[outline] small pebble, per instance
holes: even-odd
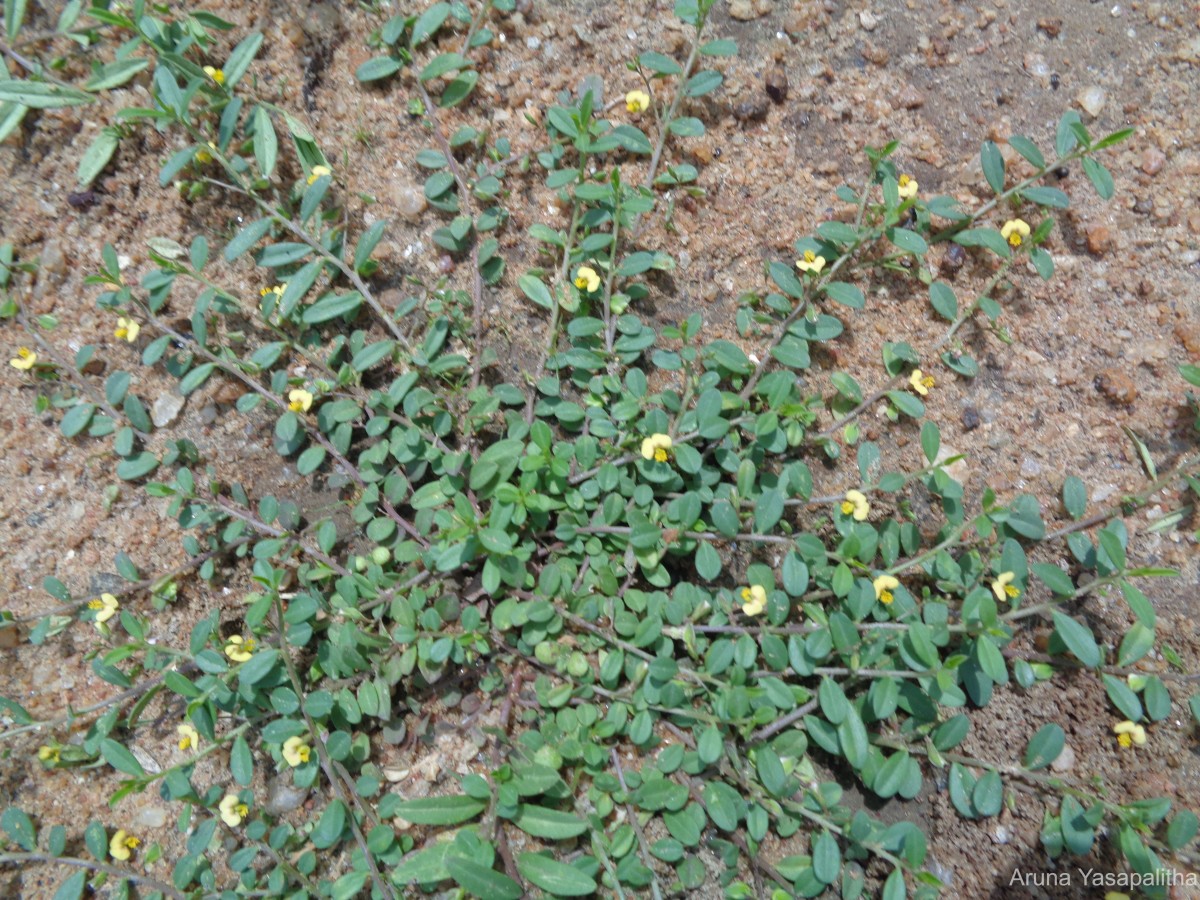
[[[290,771],[275,776],[268,782],[268,794],[262,809],[270,815],[282,815],[297,809],[303,804],[308,794],[307,789],[301,789],[294,786]]]
[[[1108,250],[1111,244],[1111,237],[1110,230],[1104,224],[1097,224],[1088,227],[1086,234],[1087,247],[1090,253],[1097,256],[1102,255]]]
[[[767,116],[768,106],[766,99],[759,97],[752,100],[739,103],[733,107],[734,118],[743,123],[751,121],[762,120]]]
[[[1033,77],[1041,80],[1048,79],[1051,73],[1050,67],[1043,55],[1036,53],[1026,53],[1023,60],[1024,66],[1027,73]]]
[[[909,110],[921,108],[926,102],[924,95],[911,84],[905,84],[897,98],[896,105],[903,109]]]
[[[866,31],[871,32],[875,30],[879,23],[879,17],[869,10],[865,10],[859,13],[859,19],[861,27]]]
[[[1104,369],[1097,377],[1095,384],[1097,389],[1111,402],[1123,404],[1130,404],[1137,398],[1138,392],[1135,384],[1128,374],[1119,369],[1113,368]]]
[[[951,243],[944,255],[942,261],[942,267],[949,273],[954,273],[961,269],[966,260],[966,252],[965,248],[958,244]]]
[[[415,222],[426,208],[428,204],[422,189],[414,184],[407,182],[401,182],[393,189],[393,200],[400,215],[410,222]]]
[[[152,404],[151,419],[156,428],[162,428],[174,421],[178,416],[183,407],[185,399],[177,394],[173,393],[163,393]]]
[[[1141,166],[1142,171],[1146,174],[1152,176],[1157,175],[1165,165],[1166,157],[1162,151],[1153,147],[1149,147],[1143,152]]]
[[[1098,86],[1092,85],[1082,89],[1075,99],[1079,105],[1089,116],[1096,117],[1101,112],[1106,102],[1106,92]]]
[[[140,811],[134,823],[140,828],[151,829],[157,829],[165,826],[167,819],[167,811],[159,807],[147,807]]]
[[[1062,30],[1063,20],[1058,17],[1046,17],[1038,20],[1037,25],[1038,29],[1044,32],[1048,37],[1053,38],[1057,37]]]
[[[968,406],[963,409],[961,419],[964,430],[969,431],[975,430],[981,423],[979,412],[974,406]]]
[[[1068,772],[1074,767],[1076,760],[1076,754],[1070,744],[1065,744],[1057,758],[1050,764],[1050,768],[1057,772],[1063,773]]]
[[[1031,457],[1025,457],[1022,461],[1020,468],[1020,472],[1023,477],[1033,477],[1041,473],[1042,469],[1041,464]]]
[[[789,88],[786,72],[782,66],[777,66],[767,71],[764,80],[765,90],[770,99],[777,104],[781,104],[787,99]]]

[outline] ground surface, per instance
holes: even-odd
[[[963,332],[982,370],[971,382],[941,370],[928,408],[948,444],[969,458],[957,473],[973,497],[989,484],[1003,500],[1025,491],[1039,495],[1050,520],[1063,516],[1056,500],[1064,474],[1079,475],[1101,506],[1146,483],[1126,426],[1144,439],[1164,470],[1194,443],[1176,365],[1200,358],[1200,6],[1191,2],[867,0],[733,3],[745,21],[718,10],[713,35],[737,39],[742,52],[725,66],[725,88],[693,107],[709,134],[668,151],[698,166],[707,198],[675,202],[672,235],[657,225],[643,239],[677,253],[680,267],[649,301],[658,322],[671,323],[698,309],[717,335],[733,338],[738,295],[764,289],[763,261],[789,258],[794,239],[837,210],[834,188],[863,177],[862,147],[902,139],[898,162],[926,191],[950,193],[972,204],[989,195],[977,165],[979,142],[1020,132],[1048,147],[1057,117],[1089,87],[1104,91],[1103,106],[1084,118],[1096,134],[1131,125],[1136,135],[1104,159],[1117,180],[1115,200],[1103,204],[1074,169],[1059,182],[1073,202],[1051,241],[1059,272],[1049,285],[1024,272],[1003,301],[1010,346],[982,328]],[[26,128],[0,147],[0,238],[44,264],[27,307],[61,320],[51,339],[64,362],[83,343],[96,343],[112,365],[134,366],[136,351],[113,339],[111,316],[98,311],[83,278],[98,267],[104,240],[129,257],[134,279],[149,268],[145,240],[205,233],[218,242],[245,210],[221,195],[189,205],[157,182],[158,166],[176,148],[151,132],[129,138],[99,181],[94,205],[78,208],[67,201],[81,153],[120,106],[146,105],[146,87],[135,82],[93,109],[29,115]],[[403,111],[413,86],[402,78],[372,89],[356,83],[353,70],[372,55],[364,40],[380,20],[358,7],[301,3],[209,5],[238,24],[232,40],[255,28],[267,36],[255,70],[262,90],[305,117],[331,160],[352,215],[395,218],[380,256],[396,287],[405,274],[467,283],[428,238],[441,221],[434,209],[397,216],[420,181],[412,158],[430,139]],[[120,549],[150,573],[182,562],[177,530],[159,503],[115,479],[115,459],[97,441],[63,439],[53,415],[36,416],[29,379],[5,365],[0,378],[0,604],[22,617],[54,608],[39,583],[51,574],[82,594],[104,589]],[[512,135],[515,152],[536,149],[542,136],[524,121],[593,74],[604,78],[607,103],[627,91],[622,62],[645,48],[678,54],[687,36],[669,24],[670,3],[600,2],[528,3],[496,26],[503,35],[470,115]],[[1051,720],[1065,728],[1074,761],[1065,776],[1102,779],[1116,799],[1163,795],[1200,810],[1200,763],[1185,706],[1191,685],[1170,681],[1177,714],[1152,727],[1149,747],[1120,753],[1109,730],[1117,717],[1095,678],[1083,676],[1001,697],[975,715],[966,753],[1016,755],[1030,733]],[[1017,792],[1013,808],[982,824],[962,822],[941,793],[890,815],[913,815],[930,834],[935,871],[961,896],[1099,896],[1083,889],[1009,887],[1012,871],[1052,871],[1037,839],[1044,806],[1035,795]],[[116,782],[109,770],[43,772],[33,756],[45,732],[5,740],[0,765],[0,805],[18,803],[48,823],[101,819],[174,847],[173,810],[149,794],[104,807]],[[78,623],[44,647],[0,648],[0,690],[43,719],[98,702],[116,690],[93,675],[86,655],[98,645],[92,627]],[[1143,585],[1159,611],[1160,632],[1194,672],[1200,659],[1195,609],[1200,571],[1190,523],[1152,535],[1142,531],[1178,499],[1164,493],[1129,521],[1134,559],[1181,569],[1182,578]],[[174,425],[220,465],[235,466],[243,482],[285,497],[302,481],[271,452],[262,420],[239,418],[214,384],[190,398]],[[825,390],[821,369],[846,368],[867,386],[883,382],[877,349],[884,338],[929,347],[940,333],[923,298],[895,285],[876,285],[833,360],[819,360],[811,387]],[[507,277],[490,296],[488,340],[508,381],[542,342],[544,323]],[[448,771],[470,763],[476,751],[459,709],[436,707],[447,735],[391,754],[391,765]],[[235,618],[244,585],[236,578],[215,588],[185,580],[176,604],[153,621],[165,641],[217,607]],[[524,228],[546,213],[547,196],[531,179],[528,194],[511,200],[510,274],[530,264]],[[1093,597],[1083,611],[1102,640],[1118,641],[1130,618],[1120,601]],[[0,875],[0,895],[49,896],[64,876],[59,869]],[[161,765],[176,762],[173,729],[179,710],[157,709],[163,733],[137,749]],[[915,435],[867,417],[867,436],[896,442],[898,455],[916,463]],[[247,266],[223,272],[224,284],[250,297],[260,288]],[[983,282],[970,265],[946,276],[963,297]],[[763,89],[772,69],[786,75],[787,97],[776,104]],[[142,371],[134,386],[152,400],[167,388]],[[10,322],[0,333],[5,355],[27,341]],[[311,509],[335,498],[307,491],[297,501]],[[1036,627],[1015,646],[1035,646]],[[1102,854],[1081,864],[1112,865]],[[107,510],[105,490],[120,484]]]

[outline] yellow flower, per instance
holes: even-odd
[[[223,822],[230,827],[237,827],[248,814],[248,806],[241,802],[236,794],[226,794],[218,805],[220,816]]]
[[[922,396],[927,395],[930,387],[934,386],[935,382],[933,377],[925,375],[920,369],[914,369],[910,376],[909,383],[915,392]]]
[[[998,601],[1005,602],[1014,599],[1020,595],[1020,590],[1012,583],[1015,578],[1015,573],[1011,571],[1007,571],[1000,574],[992,583],[991,588]]]
[[[233,635],[227,639],[224,649],[225,655],[235,662],[244,662],[250,659],[253,654],[256,644],[255,640],[252,638],[244,640],[240,635]]]
[[[28,348],[23,346],[18,348],[16,357],[10,360],[10,365],[21,370],[31,370],[37,361],[37,354]]]
[[[851,515],[855,521],[865,521],[868,517],[870,508],[866,496],[858,490],[848,490],[840,507],[843,515]]]
[[[123,829],[119,829],[112,837],[110,841],[109,848],[110,855],[115,859],[121,861],[125,861],[129,859],[131,854],[131,850],[139,846],[140,840],[136,837],[130,835]]]
[[[307,412],[311,407],[313,402],[314,396],[311,392],[301,389],[294,389],[288,392],[288,406],[289,410],[299,413]]]
[[[898,181],[898,188],[899,198],[906,199],[913,197],[917,194],[919,187],[918,182],[913,178],[906,174],[901,174]]]
[[[877,600],[885,604],[890,604],[894,598],[892,591],[899,587],[900,583],[898,579],[890,575],[885,574],[874,578],[873,585]]]
[[[204,73],[210,77],[217,85],[223,85],[225,81],[225,76],[222,69],[207,65],[203,67]]]
[[[196,729],[189,723],[185,722],[177,726],[176,730],[180,738],[178,742],[179,749],[185,751],[191,748],[198,748],[199,740],[199,735]]]
[[[321,177],[324,176],[332,176],[332,172],[329,167],[322,165],[315,165],[312,169],[310,174],[307,179],[307,184],[311,185]]]
[[[136,340],[140,330],[140,325],[134,320],[124,317],[118,317],[118,326],[114,333],[115,337],[125,340],[132,343]]]
[[[669,435],[656,433],[642,440],[640,453],[645,460],[654,460],[658,462],[666,462],[668,458],[668,451],[672,446],[672,440]]]
[[[815,255],[811,250],[804,251],[803,259],[797,260],[796,265],[801,272],[808,273],[819,274],[827,262],[824,257]]]
[[[38,748],[37,755],[39,760],[45,763],[54,764],[60,762],[60,752],[59,748],[47,745],[43,745]]]
[[[636,89],[628,92],[625,96],[625,100],[627,109],[629,113],[638,114],[650,108],[651,97],[645,91]]]
[[[207,149],[201,148],[195,153],[195,160],[202,164],[206,164],[212,161],[214,153],[218,152],[218,148],[214,142],[211,141],[207,142]]]
[[[1147,739],[1144,727],[1129,720],[1125,720],[1114,726],[1113,730],[1118,736],[1118,743],[1123,749],[1135,744],[1139,746],[1146,744]]]
[[[1029,236],[1031,232],[1030,226],[1020,218],[1007,221],[1004,225],[1001,230],[1002,237],[1006,239],[1011,246],[1016,247],[1020,246],[1025,238]]]
[[[89,609],[97,610],[94,620],[97,624],[106,622],[115,615],[119,607],[119,602],[115,596],[108,593],[103,593],[100,598],[91,600],[88,604]]]
[[[274,293],[277,297],[281,297],[286,288],[286,284],[278,284],[270,287],[265,287],[260,290],[260,297],[265,297],[269,294]]]
[[[311,749],[300,736],[292,736],[285,741],[282,748],[282,754],[285,761],[292,767],[296,767],[308,762],[310,757]]]
[[[601,279],[598,274],[593,268],[586,266],[581,266],[577,271],[574,281],[574,285],[580,290],[589,293],[596,291],[599,288]]]
[[[764,611],[767,600],[766,590],[760,585],[752,585],[742,589],[741,596],[743,605],[742,612],[749,616],[758,616]]]

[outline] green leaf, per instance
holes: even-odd
[[[50,109],[89,104],[95,99],[92,95],[74,88],[70,88],[39,82],[31,82],[18,79],[0,80],[0,102],[12,102],[36,109]]]
[[[245,736],[239,735],[232,746],[230,753],[230,767],[231,773],[236,783],[244,787],[250,785],[253,779],[253,757]]]
[[[936,458],[940,449],[940,431],[935,423],[931,421],[927,421],[922,426],[920,434],[920,439],[923,452],[928,462],[932,463]]]
[[[419,80],[423,82],[468,68],[472,65],[471,60],[457,53],[452,52],[439,55],[432,60],[424,67],[419,75]]]
[[[982,169],[987,181],[995,193],[999,194],[1003,191],[1005,178],[1005,166],[1003,158],[996,144],[990,140],[984,142],[981,148],[981,159]]]
[[[825,285],[824,292],[833,300],[854,309],[862,309],[865,304],[865,298],[861,289],[854,285],[842,282],[831,282]]]
[[[1141,659],[1153,648],[1156,633],[1139,621],[1135,623],[1125,635],[1118,650],[1117,659],[1117,666],[1128,666]]]
[[[887,231],[888,239],[900,249],[920,256],[926,253],[928,249],[928,243],[918,234],[910,230],[898,227],[893,227]]]
[[[77,181],[80,186],[89,185],[106,167],[118,146],[119,140],[116,130],[104,128],[97,135],[81,159],[77,171]]]
[[[203,385],[216,368],[216,363],[203,363],[193,369],[181,379],[178,385],[178,391],[182,396],[187,396]]]
[[[440,96],[438,104],[440,108],[451,108],[457,105],[467,98],[474,88],[479,78],[478,72],[471,70],[463,72],[450,83]]]
[[[746,355],[738,346],[727,340],[715,340],[708,345],[707,352],[716,364],[736,374],[747,375],[752,371],[753,367]]]
[[[733,56],[737,54],[737,45],[736,41],[727,39],[709,41],[701,46],[700,51],[701,55],[718,57]]]
[[[965,229],[954,234],[952,240],[964,247],[983,246],[1002,258],[1008,260],[1011,256],[1011,248],[999,230],[992,228],[978,227]]]
[[[538,887],[555,896],[573,897],[590,895],[598,889],[596,881],[579,869],[536,853],[528,852],[519,855],[517,861],[517,869],[523,877]]]
[[[33,823],[28,814],[16,807],[8,807],[0,817],[0,827],[20,846],[25,850],[31,852],[36,849],[36,833]]]
[[[88,874],[88,870],[79,870],[64,881],[54,895],[52,900],[78,900],[83,896]]]
[[[254,150],[259,169],[263,177],[269,179],[274,171],[278,154],[278,140],[268,111],[264,107],[258,106],[253,117],[254,127]]]
[[[1069,207],[1070,203],[1068,196],[1059,189],[1042,186],[1032,186],[1024,189],[1021,193],[1027,200],[1040,206],[1058,209],[1065,209]]]
[[[254,32],[241,41],[233,50],[222,69],[224,74],[224,87],[226,91],[231,91],[248,69],[261,46],[263,41],[263,35],[259,32]]]
[[[1032,572],[1057,596],[1070,596],[1074,594],[1075,586],[1069,575],[1056,565],[1047,563],[1034,563],[1031,567]]]
[[[517,882],[487,866],[452,853],[448,853],[445,859],[445,866],[452,879],[462,887],[477,897],[498,900],[519,900],[523,895],[523,890]]]
[[[411,46],[415,48],[430,38],[445,22],[451,11],[451,5],[446,2],[438,2],[423,12],[414,23],[410,41]]]
[[[5,0],[4,7],[4,15],[7,38],[11,42],[17,37],[23,24],[26,12],[27,0]]]
[[[1191,842],[1200,827],[1200,820],[1191,810],[1181,809],[1174,817],[1167,828],[1166,839],[1169,847],[1173,850],[1178,850]]]
[[[888,400],[902,413],[913,418],[923,417],[925,410],[924,404],[914,395],[905,391],[889,391],[886,395]]]
[[[1100,163],[1091,157],[1084,157],[1083,162],[1083,169],[1100,197],[1107,200],[1112,198],[1114,191],[1114,183],[1111,173]]]
[[[327,849],[338,843],[346,827],[347,811],[345,804],[339,799],[334,799],[326,808],[309,838],[315,847],[321,850]]]
[[[114,740],[105,737],[100,744],[100,753],[103,759],[119,772],[138,778],[145,776],[145,770],[130,751]]]
[[[1055,609],[1053,616],[1055,632],[1070,652],[1074,654],[1083,666],[1094,669],[1102,662],[1101,652],[1090,629],[1085,625]]]
[[[588,830],[589,826],[585,821],[573,813],[560,811],[529,804],[522,804],[512,822],[519,828],[534,837],[550,840],[563,840],[577,836]]]
[[[367,345],[355,355],[351,362],[351,366],[355,371],[362,372],[369,369],[385,359],[391,354],[395,347],[395,342],[391,340],[384,340]]]
[[[94,72],[85,85],[86,90],[96,92],[113,88],[125,83],[149,66],[149,59],[137,57],[126,57],[106,64]]]
[[[317,324],[342,317],[357,311],[362,303],[362,297],[358,292],[352,291],[343,295],[331,295],[325,297],[303,311],[301,318],[305,324]]]
[[[1030,259],[1039,275],[1045,281],[1049,281],[1052,277],[1054,273],[1054,261],[1053,256],[1042,247],[1033,247],[1030,251]]]
[[[151,473],[159,466],[159,459],[152,453],[148,451],[142,451],[135,456],[124,459],[117,465],[116,472],[117,476],[123,480],[134,481]]]
[[[542,282],[540,278],[531,273],[527,273],[518,279],[518,285],[526,296],[537,305],[552,311],[556,305],[548,287]]]
[[[389,77],[399,71],[403,66],[400,60],[391,56],[377,56],[362,63],[355,71],[355,77],[362,83],[380,80]]]
[[[943,282],[938,281],[931,284],[929,290],[930,302],[935,311],[948,321],[953,322],[958,318],[958,303],[952,288]]]
[[[1025,761],[1020,764],[1032,772],[1037,769],[1043,769],[1057,759],[1067,741],[1067,734],[1063,732],[1062,727],[1051,722],[1038,728],[1037,733],[1030,739],[1030,743],[1025,750]]]
[[[1064,507],[1073,520],[1077,520],[1081,518],[1086,509],[1087,497],[1087,489],[1083,482],[1076,476],[1068,476],[1063,482],[1062,494]]]
[[[1003,803],[1003,786],[999,774],[994,770],[988,770],[978,780],[972,793],[972,804],[980,816],[989,817],[999,814]]]
[[[1139,721],[1143,716],[1143,710],[1141,702],[1135,693],[1123,680],[1105,673],[1102,678],[1106,693],[1113,705],[1128,719],[1135,722]]]
[[[703,70],[690,77],[684,87],[684,96],[692,98],[702,96],[715,90],[723,83],[723,76],[718,72],[711,70]]]
[[[836,881],[841,869],[841,856],[837,840],[828,830],[822,830],[812,844],[812,864],[813,872],[817,879],[825,884],[832,884]]]
[[[1043,155],[1033,142],[1021,135],[1011,135],[1008,140],[1008,144],[1025,159],[1038,169],[1044,169],[1046,164]]]
[[[695,561],[696,572],[703,580],[711,582],[719,576],[722,568],[720,556],[716,549],[707,541],[700,541],[697,550]]]
[[[778,754],[768,746],[762,746],[757,752],[756,765],[760,779],[764,788],[775,797],[783,797],[787,781],[787,776]]]
[[[412,823],[422,825],[453,825],[472,819],[486,808],[486,803],[464,795],[453,795],[438,797],[428,797],[402,801],[394,805],[394,814]]]
[[[415,852],[405,857],[391,873],[391,879],[394,884],[401,886],[413,884],[430,884],[442,881],[450,877],[445,864],[447,853],[451,846],[449,842],[442,842]]]
[[[639,64],[657,74],[670,76],[681,74],[683,69],[675,60],[660,53],[652,51],[647,51],[639,55],[638,60]]]
[[[73,438],[85,430],[90,423],[96,410],[95,405],[88,403],[81,403],[71,408],[64,416],[60,424],[60,431],[66,438]]]
[[[273,222],[267,218],[262,218],[251,222],[241,228],[229,243],[225,246],[224,254],[226,261],[232,262],[249,250],[270,231]]]

